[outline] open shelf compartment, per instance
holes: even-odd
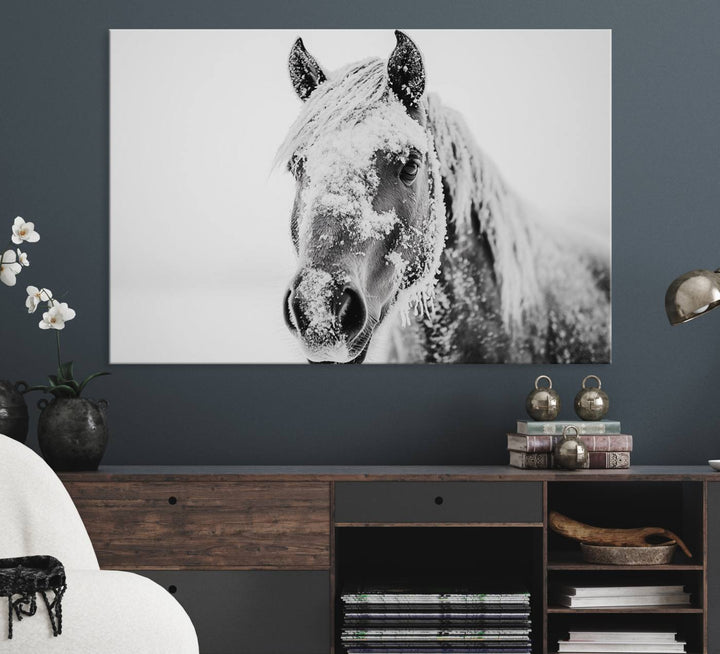
[[[621,566],[587,563],[582,558],[579,544],[548,529],[546,578],[547,602],[547,653],[557,652],[559,639],[567,638],[570,630],[614,631],[677,631],[679,639],[687,643],[686,651],[690,653],[706,652],[704,639],[706,578],[705,553],[705,496],[702,482],[614,481],[572,482],[554,481],[547,484],[547,512],[557,511],[575,520],[598,527],[620,528],[661,527],[674,532],[686,543],[693,557],[688,557],[678,548],[671,563],[667,565]],[[553,589],[558,583],[568,585],[603,585],[612,586],[635,585],[682,585],[691,596],[691,604],[686,606],[567,608],[553,602]]]
[[[335,651],[339,654],[346,651],[341,642],[343,608],[341,596],[345,589],[393,584],[410,589],[425,588],[429,585],[445,588],[470,588],[488,592],[514,592],[525,590],[531,592],[532,654],[541,654],[543,639],[542,532],[541,528],[465,527],[439,528],[429,527],[368,527],[364,528],[342,527],[335,530]]]
[[[704,559],[703,486],[701,482],[617,482],[574,482],[552,482],[548,484],[548,512],[556,511],[578,521],[598,527],[619,528],[662,527],[676,533],[687,544],[693,558],[686,557],[678,547],[672,566],[702,568]],[[574,568],[598,569],[592,564],[583,564],[578,543],[550,531],[548,535],[548,564],[550,569],[570,565]],[[671,570],[671,566],[652,566],[659,570]]]

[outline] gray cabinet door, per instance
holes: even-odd
[[[707,575],[707,596],[708,604],[707,608],[708,642],[707,652],[713,654],[720,653],[720,482],[707,482],[707,490],[707,562],[708,566]]]
[[[193,622],[197,631],[201,654],[278,654],[282,653],[303,654],[322,654],[330,651],[330,586],[329,573],[324,571],[137,571],[173,592],[175,597],[185,609]]]

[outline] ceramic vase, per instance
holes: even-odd
[[[96,470],[105,452],[108,440],[108,431],[106,415],[107,404],[105,400],[96,401],[84,398],[56,398],[49,402],[42,398],[38,403],[41,412],[38,424],[38,434],[40,450],[44,459],[55,471],[83,471]]]
[[[20,382],[0,381],[0,433],[23,443],[27,440],[28,428],[28,409],[23,394],[27,387],[26,382]]]

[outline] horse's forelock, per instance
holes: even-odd
[[[378,58],[372,58],[349,65],[331,74],[326,82],[318,86],[303,106],[300,114],[291,127],[275,158],[275,165],[284,165],[323,135],[362,121],[365,116],[388,98],[389,88],[385,62]]]

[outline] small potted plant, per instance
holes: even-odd
[[[40,329],[56,332],[57,372],[48,376],[48,384],[32,386],[25,391],[39,390],[53,395],[53,400],[40,399],[38,403],[41,413],[38,425],[38,435],[41,454],[54,470],[96,470],[107,446],[108,434],[106,415],[107,402],[103,400],[96,401],[81,397],[89,382],[109,372],[95,372],[79,382],[74,378],[73,361],[62,363],[60,335],[66,324],[75,318],[76,312],[65,303],[54,297],[50,288],[31,286],[26,286],[25,306],[30,314],[35,313],[40,306],[46,308],[38,325]],[[0,254],[0,281],[9,286],[16,285],[16,278],[29,263],[27,254],[19,248],[11,248]],[[16,245],[37,242],[40,238],[32,223],[17,216],[12,227],[12,242]]]

